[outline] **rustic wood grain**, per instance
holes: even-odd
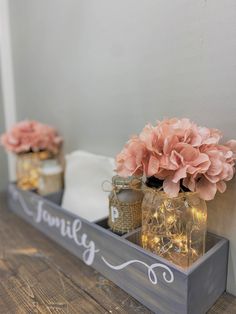
[[[7,210],[5,194],[0,194],[0,313],[8,314],[43,313],[133,313],[147,314],[151,312],[122,290],[91,268],[50,240],[19,218]],[[236,313],[236,298],[225,293],[208,313],[210,314],[231,314]]]
[[[141,305],[134,299],[119,288],[92,269],[47,238],[22,220],[7,210],[5,196],[2,194],[0,204],[0,284],[0,313],[43,313],[152,313]]]

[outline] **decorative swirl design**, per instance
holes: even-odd
[[[150,282],[154,285],[158,284],[158,279],[155,270],[157,268],[162,268],[162,275],[164,280],[167,284],[174,282],[174,275],[169,267],[161,263],[156,263],[149,265],[142,261],[138,260],[131,260],[116,266],[111,264],[102,256],[101,257],[102,261],[110,268],[114,270],[121,270],[135,263],[140,264],[146,267],[148,271],[148,277]],[[82,224],[80,220],[76,219],[73,223],[71,228],[73,229],[72,232],[74,236],[73,240],[75,241],[77,245],[82,246],[87,250],[83,251],[87,258],[84,258],[84,262],[89,265],[92,265],[96,254],[99,250],[95,249],[95,242],[91,241],[87,243],[87,234],[82,234],[80,239],[76,233],[81,230]],[[10,186],[10,192],[14,201],[18,201],[21,206],[26,214],[30,216],[34,217],[34,212],[29,209],[23,197],[17,190]],[[62,236],[68,236],[68,232],[72,229],[69,228],[71,225],[65,222],[63,218],[62,220],[61,218],[59,227]],[[42,219],[50,225],[49,216],[47,215],[47,219],[44,217],[43,219],[42,213],[43,209],[42,206],[44,201],[40,200],[37,207],[38,213],[36,219],[39,219],[38,224]],[[72,237],[69,235],[70,239]]]
[[[148,270],[148,277],[151,283],[155,285],[158,281],[157,275],[154,270],[156,268],[162,268],[168,271],[169,276],[169,280],[165,271],[163,271],[162,276],[166,283],[170,283],[174,282],[174,277],[173,273],[169,267],[163,264],[159,263],[155,263],[151,265],[149,265],[141,261],[137,260],[132,260],[124,263],[120,265],[115,266],[111,264],[102,256],[101,258],[106,265],[112,269],[116,270],[120,270],[132,264],[137,263],[144,265]]]

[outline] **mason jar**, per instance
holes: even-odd
[[[149,178],[144,189],[144,197],[142,205],[142,233],[141,241],[144,248],[184,268],[188,267],[192,264],[205,253],[205,242],[207,227],[207,209],[205,201],[201,199],[196,192],[184,191],[180,192],[177,197],[170,198],[167,194],[162,191],[162,181],[153,178]]]
[[[43,162],[42,163],[40,169],[40,174],[38,192],[41,195],[45,195],[55,193],[61,191],[63,187],[63,169],[62,167],[57,159],[50,159]]]
[[[25,190],[36,190],[38,189],[39,181],[39,173],[42,161],[46,159],[51,158],[52,154],[50,152],[46,151],[39,151],[37,152],[33,152],[21,153],[17,155],[16,162],[16,173],[17,185],[20,189]]]
[[[136,177],[132,177],[124,178],[117,175],[112,178],[112,183],[113,189],[109,196],[109,215],[108,224],[112,231],[118,234],[123,234],[133,230],[141,226],[142,218],[142,213],[141,209],[143,197],[142,187],[142,183],[141,178]]]

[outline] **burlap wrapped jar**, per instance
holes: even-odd
[[[142,204],[143,197],[143,193],[141,189],[142,183],[141,179],[136,177],[131,177],[125,178],[118,176],[114,176],[112,179],[112,183],[113,189],[109,196],[109,217],[108,224],[112,231],[119,234],[123,234],[133,230],[141,226],[142,216],[141,208]]]

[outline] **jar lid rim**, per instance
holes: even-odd
[[[112,183],[117,186],[120,186],[124,188],[131,188],[131,186],[140,187],[141,187],[142,183],[142,177],[134,176],[122,177],[118,175],[116,175],[112,177]]]
[[[185,196],[195,196],[193,195],[199,196],[199,193],[195,191],[180,191],[178,195],[179,196],[171,197],[168,198],[172,199],[176,199],[183,198]],[[162,197],[166,197],[165,198],[168,196],[164,191],[154,187],[150,187],[146,186],[145,189],[147,191],[151,191],[155,193],[155,192],[160,193],[158,194]]]

